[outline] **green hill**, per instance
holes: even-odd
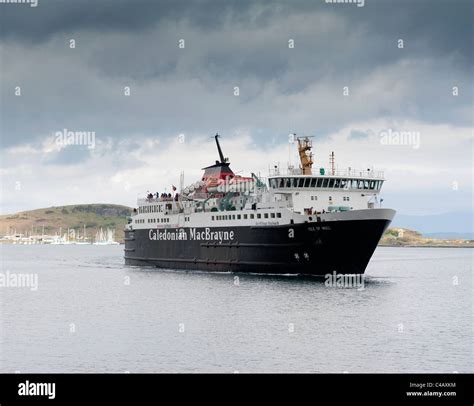
[[[403,228],[390,228],[385,233],[380,241],[380,245],[385,246],[414,246],[421,247],[425,246],[468,247],[473,247],[474,243],[472,240],[454,239],[445,239],[429,238],[425,237],[419,232]]]
[[[86,204],[84,205],[73,205],[53,207],[21,212],[15,214],[3,215],[0,216],[0,235],[12,234],[13,232],[25,234],[42,234],[44,229],[44,234],[52,235],[59,234],[61,228],[64,234],[68,229],[73,229],[80,235],[83,235],[85,225],[87,238],[94,238],[96,233],[100,228],[105,229],[110,228],[115,229],[115,236],[117,241],[122,242],[124,236],[123,229],[132,210],[130,207],[110,204]]]

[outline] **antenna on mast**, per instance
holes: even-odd
[[[334,175],[335,173],[335,156],[334,151],[332,151],[329,158],[330,165],[331,171],[331,175]]]

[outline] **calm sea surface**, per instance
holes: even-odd
[[[414,248],[378,248],[367,270],[364,289],[327,287],[323,279],[288,276],[237,275],[158,270],[150,268],[127,267],[123,265],[123,246],[34,246],[4,245],[0,248],[2,275],[37,274],[37,291],[27,287],[0,287],[0,372],[344,372],[473,372],[473,300],[472,249]]]

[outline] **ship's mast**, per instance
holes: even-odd
[[[223,163],[227,162],[227,160],[228,159],[224,158],[223,152],[222,152],[218,138],[219,138],[219,134],[216,133],[215,138],[220,159],[220,162]]]
[[[313,155],[311,151],[312,147],[312,143],[309,137],[302,138],[297,138],[298,144],[298,150],[301,164],[301,168],[303,172],[303,175],[312,175]]]

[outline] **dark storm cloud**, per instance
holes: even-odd
[[[62,32],[86,31],[105,32],[115,31],[124,32],[142,31],[162,21],[171,21],[186,20],[204,29],[218,29],[226,22],[229,17],[235,22],[242,22],[252,20],[262,22],[271,17],[274,7],[269,7],[269,2],[261,2],[262,9],[258,11],[258,19],[253,14],[257,9],[250,7],[258,2],[247,0],[202,0],[198,1],[180,0],[79,0],[72,1],[55,0],[38,0],[38,7],[32,8],[28,6],[5,5],[1,12],[2,34],[7,38],[17,38],[25,41],[38,42],[47,40],[52,36]]]
[[[456,49],[464,56],[472,59],[472,16],[474,5],[471,0],[395,0],[366,0],[364,8],[345,4],[326,4],[324,0],[276,0],[272,1],[242,0],[203,0],[199,1],[183,0],[133,0],[79,0],[68,2],[61,0],[39,0],[39,6],[34,8],[24,5],[11,5],[3,4],[0,16],[1,27],[0,32],[4,39],[21,40],[35,42],[45,41],[60,33],[91,31],[99,33],[114,31],[121,32],[135,32],[143,31],[162,22],[188,21],[190,25],[206,30],[220,29],[229,24],[242,24],[246,26],[252,26],[272,24],[273,19],[298,14],[325,12],[337,14],[346,18],[346,23],[353,27],[361,24],[378,37],[403,37],[416,39],[416,43],[421,45],[417,52],[421,51],[423,44],[429,43],[428,52],[436,50],[444,52]],[[279,29],[291,31],[291,27],[280,26]]]
[[[180,132],[229,132],[238,127],[245,127],[263,137],[284,136],[290,131],[326,134],[352,122],[380,117],[403,117],[437,123],[470,124],[468,113],[472,107],[472,29],[470,20],[473,6],[471,1],[394,1],[366,0],[365,8],[347,4],[326,4],[322,1],[102,1],[85,0],[72,2],[40,0],[38,7],[2,4],[0,17],[2,48],[2,133],[4,146],[40,139],[63,127],[92,130],[104,137],[129,138],[173,136]],[[453,85],[461,87],[460,96],[446,101]],[[352,100],[340,97],[344,85],[350,85]],[[123,98],[123,86],[132,88],[132,97]],[[19,84],[22,88],[22,97],[15,97],[12,90]],[[74,51],[67,47],[69,38],[78,40]],[[186,49],[178,49],[177,40],[186,38]],[[395,46],[398,38],[404,39],[405,48],[401,50]],[[289,38],[295,39],[295,48],[290,50],[287,44]],[[234,86],[239,86],[240,97],[233,97]]]

